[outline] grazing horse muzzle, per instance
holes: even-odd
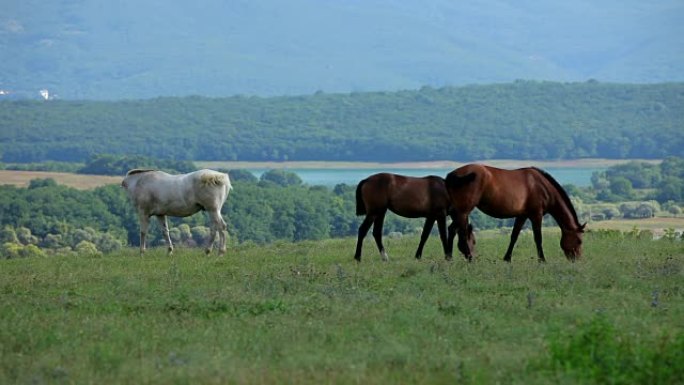
[[[580,259],[581,259],[582,254],[582,250],[581,245],[579,248],[568,250],[563,250],[566,257],[569,261],[574,262]]]

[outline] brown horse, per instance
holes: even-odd
[[[424,245],[436,220],[446,260],[451,260],[452,248],[447,241],[446,218],[449,213],[450,204],[444,179],[437,176],[430,176],[419,178],[387,173],[379,173],[362,180],[358,185],[356,191],[356,215],[367,215],[359,228],[355,259],[360,262],[363,240],[373,224],[373,235],[380,253],[384,261],[389,260],[382,241],[382,233],[385,214],[389,210],[400,216],[412,218],[426,217],[419,245],[415,255],[417,259],[421,258]],[[464,241],[472,248],[475,242],[471,226],[469,231],[464,232]],[[449,232],[456,232],[450,225]]]
[[[507,170],[476,164],[470,164],[456,169],[447,175],[446,184],[454,212],[451,216],[458,228],[459,239],[458,247],[469,261],[472,255],[468,242],[462,240],[465,235],[462,230],[468,224],[468,215],[476,207],[489,216],[500,218],[515,218],[509,246],[503,260],[510,262],[513,248],[523,225],[528,218],[531,222],[539,261],[545,261],[542,245],[541,229],[543,216],[548,213],[555,219],[562,232],[560,245],[567,258],[572,261],[582,256],[582,237],[586,224],[580,224],[575,210],[568,196],[556,180],[544,171],[537,168],[526,168],[514,170]],[[449,231],[449,243],[453,243],[455,232]]]

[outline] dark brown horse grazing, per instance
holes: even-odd
[[[412,218],[426,217],[418,248],[415,255],[417,259],[421,258],[424,245],[436,220],[446,259],[451,260],[452,248],[447,241],[446,218],[449,213],[450,204],[444,179],[437,176],[430,176],[419,178],[386,173],[379,173],[362,180],[358,185],[356,191],[356,215],[367,215],[359,228],[355,259],[360,262],[363,240],[373,224],[373,235],[383,260],[387,261],[388,257],[382,242],[382,233],[385,214],[389,210],[400,216]],[[469,231],[464,232],[465,241],[471,249],[474,244],[474,238],[471,227]],[[449,232],[456,232],[450,225]]]
[[[526,168],[514,170],[507,170],[476,164],[470,164],[456,169],[447,175],[446,184],[454,213],[452,217],[458,228],[459,239],[458,244],[459,249],[469,260],[472,254],[467,242],[462,240],[464,235],[462,229],[468,224],[468,215],[476,207],[489,216],[500,218],[515,218],[509,246],[503,260],[510,262],[513,248],[523,225],[528,218],[531,222],[539,261],[545,261],[542,245],[541,229],[543,216],[548,213],[555,219],[562,231],[560,245],[567,258],[572,261],[582,256],[582,237],[586,223],[580,224],[573,206],[568,196],[556,180],[544,171],[536,168]],[[449,231],[449,242],[453,243],[454,231]]]

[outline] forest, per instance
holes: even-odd
[[[107,252],[138,243],[139,230],[137,217],[122,188],[114,184],[84,191],[57,184],[53,179],[34,179],[27,188],[0,185],[0,255],[6,258],[46,254],[81,252]],[[281,170],[269,170],[258,179],[246,170],[221,170],[229,173],[234,187],[222,212],[228,226],[230,244],[249,243],[263,244],[278,241],[301,241],[355,236],[362,218],[355,215],[355,186],[341,184],[332,188],[305,185],[296,174]],[[579,215],[584,222],[618,218],[645,218],[660,214],[681,216],[684,203],[684,158],[670,157],[657,165],[637,161],[611,167],[604,172],[594,173],[591,187],[581,188],[571,185],[563,186],[571,196]],[[175,244],[193,246],[205,242],[208,235],[205,215],[198,214],[187,218],[171,220],[171,237]],[[384,227],[385,235],[394,236],[417,233],[423,222],[388,215]],[[490,218],[476,211],[470,218],[478,230],[511,226],[512,221]],[[94,158],[81,169],[92,170],[95,164],[115,166],[122,164],[133,165],[131,159],[104,156]],[[155,223],[152,227],[152,245],[161,245],[163,241]],[[135,158],[147,165],[155,166],[149,159]],[[547,216],[546,224],[551,225],[554,220]]]
[[[316,93],[312,95],[279,97],[171,97],[123,101],[10,100],[0,101],[0,160],[4,162],[84,162],[96,154],[137,155],[174,161],[201,160],[275,161],[312,160],[343,161],[399,161],[517,159],[555,160],[592,157],[618,159],[662,159],[668,156],[681,156],[684,148],[684,83],[638,84],[610,84],[592,80],[581,83],[518,81],[513,83],[440,88],[424,87],[419,90],[338,94]]]

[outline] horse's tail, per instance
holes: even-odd
[[[466,185],[474,181],[476,177],[476,173],[472,172],[463,176],[458,176],[453,172],[448,174],[445,181],[447,188],[458,188]]]
[[[226,183],[225,182],[225,187],[227,194],[231,189],[232,191],[233,187],[232,185],[229,177],[228,174],[223,174],[225,175],[225,179]]]
[[[366,215],[366,210],[362,195],[362,188],[363,184],[367,181],[367,179],[363,179],[358,185],[356,191],[356,214],[357,216]]]
[[[230,180],[227,174],[211,171],[213,172],[209,172],[203,173],[200,177],[201,184],[207,186],[226,186],[229,191],[232,187]]]

